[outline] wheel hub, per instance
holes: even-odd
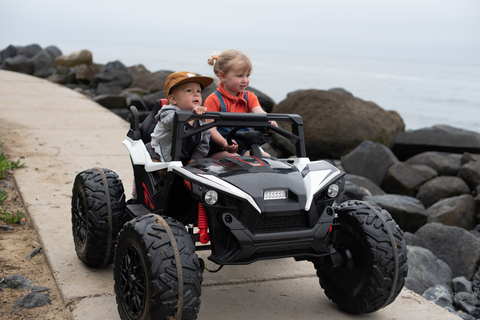
[[[145,276],[143,263],[138,249],[131,243],[126,249],[122,258],[121,271],[121,286],[123,290],[122,296],[123,306],[125,310],[131,318],[136,319],[140,318],[143,313],[145,305],[146,293]]]
[[[85,243],[86,236],[87,230],[87,211],[85,207],[85,195],[80,189],[77,194],[76,201],[73,212],[73,226],[75,234],[75,238],[78,246],[83,247]]]

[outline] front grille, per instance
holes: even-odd
[[[307,222],[305,218],[305,214],[288,216],[268,217],[262,214],[259,219],[255,227],[255,233],[268,233],[282,231],[294,231],[308,228]]]
[[[303,248],[305,249],[284,250],[280,251],[262,252],[257,252],[251,256],[249,260],[266,259],[272,257],[289,257],[303,255],[311,254],[315,254],[314,250],[310,248]]]

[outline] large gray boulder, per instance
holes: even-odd
[[[134,77],[134,79],[129,86],[129,88],[140,88],[145,90],[149,93],[151,93],[159,91],[164,90],[165,81],[168,76],[174,72],[166,70],[161,70],[156,72],[150,73],[144,72],[143,74],[139,74]]]
[[[296,156],[296,148],[293,142],[286,138],[278,134],[276,134],[272,136],[272,144],[274,147],[277,153],[279,158],[288,158],[292,156]]]
[[[472,196],[468,194],[464,194],[464,195],[448,198],[441,200],[430,207],[427,210],[428,217],[427,222],[437,222],[446,225],[459,227],[468,230],[475,228],[475,204]]]
[[[353,183],[349,181],[345,181],[344,190],[342,194],[338,197],[337,203],[342,203],[349,200],[361,200],[366,196],[370,196],[371,194],[368,190],[358,186]]]
[[[119,94],[121,90],[127,87],[131,84],[133,80],[133,76],[129,72],[124,64],[117,60],[112,62],[107,63],[101,72],[95,75],[92,79],[90,83],[90,88],[96,88],[97,95],[110,94]]]
[[[399,162],[392,165],[388,170],[381,185],[382,189],[389,193],[406,195],[414,197],[416,194],[420,185],[437,176],[436,170],[422,170],[422,167],[416,166],[403,162]],[[424,166],[422,166],[428,168],[430,167]]]
[[[475,228],[471,230],[470,229],[470,233],[471,233],[475,236],[480,239],[480,224],[477,224]]]
[[[465,181],[471,190],[475,190],[480,184],[480,162],[478,161],[473,161],[463,164],[458,173],[458,177]]]
[[[456,292],[465,292],[472,293],[472,282],[466,279],[465,277],[461,276],[462,277],[457,277],[453,279],[452,280],[452,285],[455,293]]]
[[[54,63],[56,58],[62,54],[58,48],[54,46],[50,46],[39,52],[31,59],[34,67],[34,71],[33,75],[37,77],[46,78],[51,75],[58,73]]]
[[[0,51],[0,63],[4,63],[4,62],[7,58],[11,58],[17,55],[17,50],[15,46],[11,45],[8,46],[8,47]]]
[[[480,239],[476,237],[465,229],[452,226],[447,226],[434,222],[423,226],[415,233],[417,245],[429,249],[438,258],[446,262],[452,268],[452,277],[456,277],[463,276],[468,279],[472,279],[477,269],[480,262]]]
[[[362,200],[375,203],[389,212],[403,231],[414,232],[418,230],[422,226],[427,223],[427,213],[422,203],[415,198],[409,196],[390,194],[385,194],[387,195],[367,196]]]
[[[461,153],[465,152],[476,153],[480,153],[480,133],[475,132],[444,125],[437,125],[432,127],[424,128],[418,130],[402,132],[397,135],[392,145],[392,150],[401,161],[403,161],[417,154],[429,151],[436,151],[454,153]]]
[[[440,152],[431,152],[426,152],[418,154],[406,160],[405,162],[412,165],[426,165],[436,170],[439,176],[457,176],[458,173],[461,167],[462,154],[456,154]]]
[[[55,57],[55,58],[62,55],[62,51],[56,46],[54,45],[52,45],[47,47],[43,50],[47,51],[50,55]]]
[[[17,55],[20,55],[30,58],[34,57],[37,53],[41,51],[43,49],[37,44],[30,44],[32,45],[22,46],[16,46],[16,49]]]
[[[127,67],[128,72],[131,74],[134,79],[134,80],[139,78],[147,74],[151,74],[151,73],[145,66],[141,64],[138,64],[133,66]]]
[[[147,106],[147,108],[151,110],[153,107],[155,103],[158,99],[164,99],[166,98],[165,91],[163,90],[144,95],[143,98],[144,101]]]
[[[357,175],[347,173],[345,176],[345,181],[348,181],[356,185],[360,188],[366,190],[369,194],[367,195],[382,195],[386,194],[381,188],[368,178]]]
[[[433,302],[438,305],[444,308],[449,308],[454,310],[453,305],[453,298],[451,293],[450,288],[445,285],[438,284],[430,288],[423,293],[422,296],[426,299]]]
[[[469,193],[470,191],[466,183],[461,179],[457,177],[447,176],[439,176],[421,185],[417,193],[416,198],[420,200],[424,205],[427,208],[442,199],[443,199]]]
[[[32,75],[34,72],[34,67],[33,63],[29,57],[22,55],[17,55],[15,56],[10,58],[4,59],[6,60],[2,64],[6,71],[7,70]]]
[[[472,161],[476,161],[480,162],[480,154],[474,154],[466,152],[464,153],[463,154],[461,160],[461,165]]]
[[[362,176],[369,179],[379,186],[383,180],[388,169],[393,165],[399,161],[392,152],[385,145],[367,140],[364,141],[353,150],[341,157],[342,165],[347,173]]]
[[[127,103],[126,97],[120,95],[110,94],[101,94],[103,95],[98,95],[91,99],[104,107],[108,109],[121,108],[125,108],[127,107]]]
[[[415,234],[410,232],[404,232],[403,234],[403,238],[408,246],[417,246],[417,238]]]
[[[475,295],[471,294],[466,296],[469,296],[467,297],[464,295],[464,300],[460,300],[456,295],[456,299],[457,298],[455,302],[456,307],[476,319],[480,319],[480,307],[476,307],[477,303],[472,302],[476,300],[478,303],[478,300]],[[473,305],[470,303],[474,303]]]
[[[443,285],[449,287],[451,286],[452,276],[452,270],[445,262],[439,259],[428,249],[416,246],[407,246],[408,273],[406,279],[405,285],[407,289],[411,290],[421,295],[429,288],[438,285]]]
[[[126,103],[127,107],[134,106],[140,111],[149,111],[149,110],[144,101],[138,94],[126,92],[120,93],[120,95],[126,98]]]
[[[307,153],[312,160],[319,159],[338,159],[352,150],[365,140],[369,140],[389,146],[399,132],[404,131],[404,122],[396,111],[385,111],[373,102],[364,101],[351,95],[339,93],[334,91],[314,90],[302,90],[288,95],[288,97],[273,108],[272,113],[291,113],[301,115],[304,121],[304,130]]]

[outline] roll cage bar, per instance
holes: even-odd
[[[255,129],[260,129],[264,128],[277,133],[291,141],[295,144],[296,152],[297,157],[306,157],[306,152],[304,140],[303,123],[301,116],[293,114],[234,113],[222,112],[208,112],[204,114],[194,114],[190,111],[176,111],[174,119],[174,129],[172,141],[172,161],[179,161],[182,151],[182,140],[191,136],[209,129],[213,127],[249,127]],[[142,139],[139,123],[138,111],[135,106],[131,106],[132,119],[127,136],[133,140],[138,140]],[[185,130],[185,123],[193,119],[211,119],[215,121],[202,126]],[[269,121],[286,122],[290,123],[292,132],[273,126]]]

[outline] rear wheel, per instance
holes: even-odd
[[[115,290],[118,309],[121,318],[130,320],[163,319],[196,319],[199,311],[202,277],[202,266],[195,251],[195,245],[182,224],[172,218],[149,214],[133,220],[125,224],[119,236],[115,253],[114,270]]]
[[[335,241],[333,245],[338,252],[335,256],[322,258],[314,263],[321,286],[324,290],[327,297],[337,304],[341,309],[353,313],[364,313],[373,312],[384,307],[394,301],[404,285],[408,269],[407,262],[406,247],[402,232],[389,213],[375,204],[369,204],[358,201],[348,201],[335,208],[335,212],[338,216],[338,221],[341,225],[335,237]]]
[[[125,210],[125,199],[123,185],[116,173],[107,169],[93,168],[81,172],[76,176],[72,192],[72,200],[71,213],[72,229],[76,252],[79,259],[86,264],[93,267],[100,267],[113,263],[113,254],[117,236],[124,223],[129,220]]]

